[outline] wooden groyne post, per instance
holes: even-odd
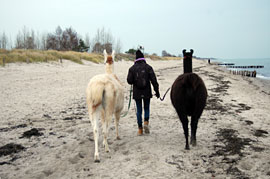
[[[3,57],[3,67],[5,67],[5,57]]]

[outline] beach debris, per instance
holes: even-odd
[[[31,138],[33,136],[40,136],[44,134],[40,132],[39,131],[37,128],[32,128],[31,130],[25,131],[21,137],[19,138]]]
[[[245,121],[247,125],[251,125],[254,124],[252,121],[246,120]]]
[[[21,125],[11,126],[13,127],[0,128],[0,132],[5,132],[15,129],[20,128],[24,128],[28,126],[25,124],[19,124]]]
[[[23,146],[19,144],[10,143],[5,145],[1,147],[0,148],[0,157],[8,155],[15,153],[17,153],[25,149],[25,147],[23,147]]]
[[[218,139],[225,145],[215,145],[214,147],[218,149],[214,155],[223,156],[231,155],[235,155],[238,154],[239,156],[243,156],[243,154],[241,150],[247,145],[250,145],[250,142],[254,141],[248,138],[241,138],[237,136],[237,131],[232,129],[228,129],[224,128],[226,129],[220,129],[217,133]]]
[[[53,118],[48,114],[43,114],[43,117],[49,119]]]
[[[264,130],[256,130],[254,134],[256,137],[266,137],[265,133],[266,134],[268,134],[268,132]]]
[[[73,118],[71,117],[66,117],[62,120],[73,120]]]

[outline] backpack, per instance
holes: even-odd
[[[148,77],[147,74],[147,70],[144,65],[141,65],[137,67],[135,71],[135,86],[139,89],[145,89],[147,85],[147,81]]]

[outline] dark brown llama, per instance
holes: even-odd
[[[192,48],[188,54],[185,49],[183,50],[184,62],[184,74],[177,77],[172,86],[171,91],[171,100],[174,107],[179,117],[183,127],[186,140],[186,144],[185,149],[190,149],[188,139],[189,134],[188,125],[188,116],[191,116],[191,142],[190,140],[191,145],[196,146],[196,132],[199,119],[201,115],[206,104],[207,94],[207,90],[203,81],[198,75],[192,72],[192,57],[193,51]]]

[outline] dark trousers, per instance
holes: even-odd
[[[149,121],[150,111],[150,98],[145,99],[143,98],[144,99],[139,99],[135,100],[137,109],[137,121],[139,129],[141,126],[142,128],[142,100],[144,104],[143,103],[144,107],[144,117],[145,121]]]

